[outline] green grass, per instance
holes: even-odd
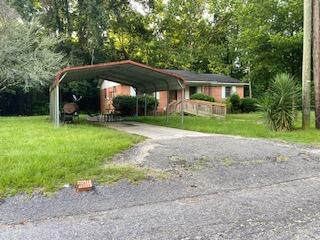
[[[189,130],[210,133],[244,136],[247,137],[264,138],[281,140],[291,142],[315,145],[320,147],[320,131],[315,129],[314,124],[310,130],[301,130],[301,121],[297,121],[295,125],[295,130],[291,132],[274,132],[268,129],[265,124],[261,113],[252,113],[250,114],[228,114],[226,118],[227,119],[209,118],[189,116],[185,116],[185,120],[183,128]],[[147,117],[131,118],[134,120],[146,123],[177,128],[181,128],[180,117],[178,116],[170,116],[169,120],[169,124],[167,124],[164,116],[159,116],[155,117]],[[314,114],[312,117],[312,124],[314,121]],[[300,115],[297,119],[301,119]]]
[[[83,123],[74,125],[67,125],[60,128],[54,128],[46,117],[0,117],[0,198],[21,192],[31,192],[38,189],[45,192],[53,191],[68,183],[73,184],[78,180],[85,179],[91,179],[101,182],[114,182],[124,178],[130,181],[137,181],[146,178],[146,174],[145,170],[126,165],[118,165],[110,163],[110,157],[140,141],[142,137],[127,134],[106,128]]]

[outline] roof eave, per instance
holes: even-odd
[[[193,84],[202,85],[207,84],[213,86],[222,86],[226,85],[239,86],[249,86],[249,83],[245,83],[241,82],[237,83],[226,83],[222,82],[208,81],[186,81],[187,85]]]

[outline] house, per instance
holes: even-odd
[[[214,97],[217,102],[223,102],[227,98],[236,92],[241,98],[244,98],[245,87],[250,85],[234,78],[222,75],[214,74],[199,73],[183,70],[161,70],[164,72],[178,76],[184,79],[186,84],[185,93],[185,99],[190,99],[191,96],[196,93],[202,93]],[[119,95],[124,95],[135,96],[136,94],[135,90],[132,86],[123,85],[105,80],[101,86],[101,113],[107,113],[113,110],[112,101],[113,98]],[[175,100],[179,101],[182,97],[182,90],[168,91],[170,92],[165,91],[157,92],[156,95],[159,102],[157,112],[164,112],[167,105],[167,101],[171,102]]]

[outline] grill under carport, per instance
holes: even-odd
[[[107,80],[121,84],[131,86],[135,88],[137,92],[144,94],[151,94],[160,91],[182,90],[182,96],[184,96],[185,86],[185,81],[182,77],[170,72],[152,67],[132,61],[128,60],[124,61],[73,67],[67,67],[59,71],[56,76],[53,83],[50,87],[50,116],[55,126],[60,126],[60,115],[59,84],[63,81],[89,80],[94,79],[100,79]],[[181,111],[181,123],[183,124],[184,111],[182,106]],[[168,111],[166,111],[166,117],[168,122]],[[184,101],[184,97],[182,97],[182,101]]]

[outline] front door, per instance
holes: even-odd
[[[176,101],[177,99],[177,91],[175,90],[171,91],[169,91],[169,103],[173,102],[171,101]]]

